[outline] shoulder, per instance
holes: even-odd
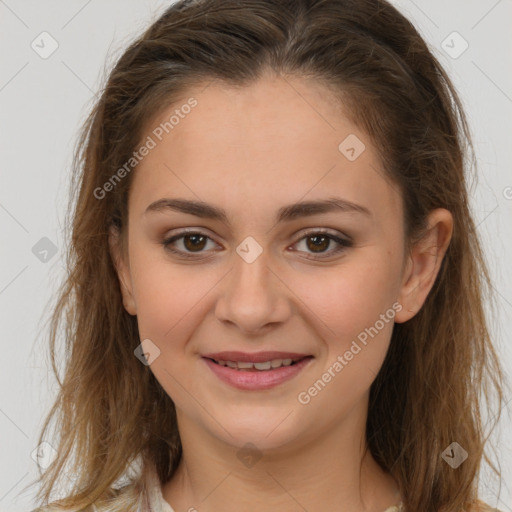
[[[138,503],[128,502],[116,501],[108,504],[100,505],[93,505],[83,508],[64,508],[52,504],[35,509],[29,512],[138,512],[140,509]]]
[[[84,508],[69,507],[65,508],[53,502],[48,505],[37,508],[30,512],[137,512],[141,510],[141,503],[143,496],[134,485],[128,485],[121,489],[117,489],[113,490],[112,495],[107,499],[99,503],[92,504]]]
[[[97,512],[110,511],[111,508],[100,507],[92,505],[88,507],[79,509],[77,508],[64,508],[53,503],[51,504],[31,510],[30,512]]]
[[[45,506],[39,507],[30,511],[31,512],[82,512],[75,509],[76,510],[70,509],[64,509],[52,503],[50,504]]]
[[[492,507],[480,500],[476,500],[463,511],[466,512],[504,512]],[[385,512],[406,512],[402,503],[398,506],[393,506],[385,510]]]

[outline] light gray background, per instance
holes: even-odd
[[[0,221],[1,225],[0,306],[2,326],[2,355],[0,362],[0,511],[27,511],[32,509],[35,490],[22,492],[38,473],[31,455],[36,447],[38,433],[56,391],[46,355],[45,308],[63,273],[63,239],[61,230],[67,198],[67,179],[78,128],[89,110],[101,80],[105,63],[110,66],[129,42],[155,19],[169,3],[160,0],[63,0],[43,1],[0,0],[0,104],[2,119],[0,127],[1,154]],[[509,376],[512,368],[512,349],[510,345],[512,302],[510,259],[512,252],[512,152],[511,148],[512,78],[512,2],[508,0],[393,0],[395,4],[418,28],[451,76],[464,102],[473,134],[479,165],[479,181],[473,193],[475,216],[488,258],[499,300],[499,318],[493,327],[500,356]],[[509,405],[504,412],[500,430],[493,438],[497,443],[503,475],[500,499],[496,482],[485,478],[480,487],[484,499],[504,512],[512,510],[512,442],[510,438],[512,424]],[[58,49],[45,60],[30,46],[34,40],[42,47],[40,34],[45,31],[58,42]],[[56,254],[44,253],[40,246],[43,236],[56,246]],[[453,59],[463,46],[455,31],[470,45],[465,52]],[[44,51],[50,50],[50,39],[45,39]],[[507,391],[506,402],[512,398]]]

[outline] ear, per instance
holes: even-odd
[[[451,239],[453,231],[453,217],[448,210],[440,208],[432,211],[428,217],[428,225],[427,230],[423,238],[414,244],[407,258],[399,296],[397,300],[402,305],[402,309],[395,314],[395,322],[402,323],[416,315],[423,305],[435,281]]]
[[[122,249],[121,236],[118,228],[112,226],[109,231],[109,246],[110,252],[118,277],[122,295],[124,308],[131,315],[136,315],[136,305],[133,292],[133,285],[129,265],[126,260],[127,258],[125,253]]]

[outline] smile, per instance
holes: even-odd
[[[259,361],[249,360],[241,361],[239,357],[232,357],[232,359],[226,359],[207,357],[203,356],[202,359],[207,365],[215,376],[221,381],[235,388],[243,390],[263,390],[272,388],[288,381],[304,370],[312,361],[314,357],[310,355],[296,355],[295,353],[294,357],[278,358],[268,358],[263,361],[263,354],[256,357]],[[246,355],[242,359],[250,359]]]
[[[304,358],[294,359],[275,359],[263,362],[249,362],[235,361],[213,360],[213,361],[221,366],[227,366],[227,367],[244,371],[265,371],[295,364]]]

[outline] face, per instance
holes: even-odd
[[[176,405],[179,425],[189,424],[220,441],[239,447],[251,442],[263,450],[318,437],[341,422],[358,406],[366,407],[369,389],[386,356],[394,323],[412,317],[429,289],[412,280],[414,264],[404,254],[402,199],[397,188],[385,179],[378,157],[367,136],[352,124],[320,85],[301,79],[268,78],[242,89],[214,83],[194,90],[150,122],[142,140],[156,143],[135,169],[130,193],[126,252],[117,260],[125,308],[138,319],[141,340],[150,340],[150,369]],[[171,128],[160,128],[178,110]]]

